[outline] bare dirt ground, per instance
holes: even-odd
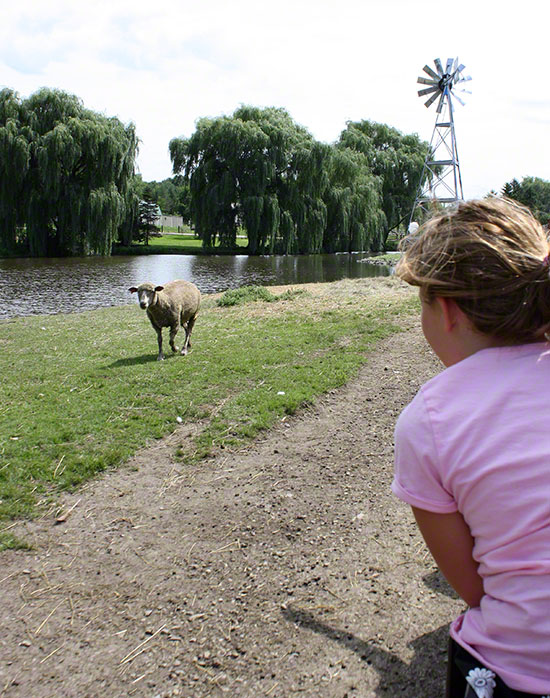
[[[411,327],[385,341],[352,383],[322,398],[316,405],[285,421],[240,452],[220,451],[198,469],[172,459],[174,448],[186,438],[185,426],[155,447],[141,452],[125,467],[64,498],[67,520],[56,526],[51,518],[22,524],[16,532],[33,543],[33,551],[9,551],[0,555],[2,630],[0,637],[0,694],[13,698],[139,696],[150,698],[199,696],[344,697],[398,696],[433,698],[443,695],[447,625],[463,606],[437,573],[414,526],[410,510],[391,495],[393,428],[398,414],[421,384],[440,369],[411,319]]]

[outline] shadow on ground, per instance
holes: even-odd
[[[422,579],[423,583],[432,591],[443,594],[452,599],[459,599],[459,596],[449,584],[439,570],[434,570],[434,571],[426,575]]]
[[[322,635],[356,653],[368,665],[376,670],[380,677],[377,695],[383,698],[393,698],[398,695],[409,696],[421,696],[428,698],[443,695],[446,675],[446,658],[448,638],[448,625],[444,625],[413,640],[410,644],[414,651],[414,655],[410,663],[406,663],[397,655],[371,641],[366,641],[350,633],[331,626],[317,619],[308,611],[288,607],[282,611],[285,619],[301,627]]]
[[[157,362],[157,354],[147,354],[139,356],[130,357],[119,359],[106,366],[106,368],[112,368],[124,366],[133,366],[142,364],[153,363]],[[166,355],[165,360],[170,360],[175,358],[180,355],[175,354],[171,355]]]

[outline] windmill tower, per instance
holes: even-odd
[[[461,74],[465,66],[456,59],[448,58],[444,70],[440,58],[434,60],[435,70],[426,64],[423,69],[429,77],[420,76],[416,82],[428,86],[418,91],[420,97],[430,95],[424,105],[428,108],[439,98],[436,109],[436,121],[430,144],[429,152],[424,163],[419,190],[410,216],[409,231],[414,220],[415,213],[420,208],[428,211],[436,205],[446,206],[463,199],[463,193],[454,124],[452,99],[456,99],[460,104],[465,105],[456,92],[467,92],[458,86],[472,79]]]

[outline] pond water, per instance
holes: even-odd
[[[146,281],[161,284],[174,279],[183,279],[194,282],[202,293],[212,293],[247,285],[284,285],[390,275],[391,267],[372,265],[361,261],[368,256],[364,253],[348,254],[252,257],[245,255],[162,255],[64,258],[0,259],[0,319],[26,315],[77,312],[108,306],[125,305],[136,301],[127,290]]]

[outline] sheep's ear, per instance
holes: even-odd
[[[139,290],[135,287],[128,288],[129,292],[134,293],[138,291]]]
[[[163,290],[164,290],[164,286],[156,286],[154,290],[157,292],[159,292]]]

